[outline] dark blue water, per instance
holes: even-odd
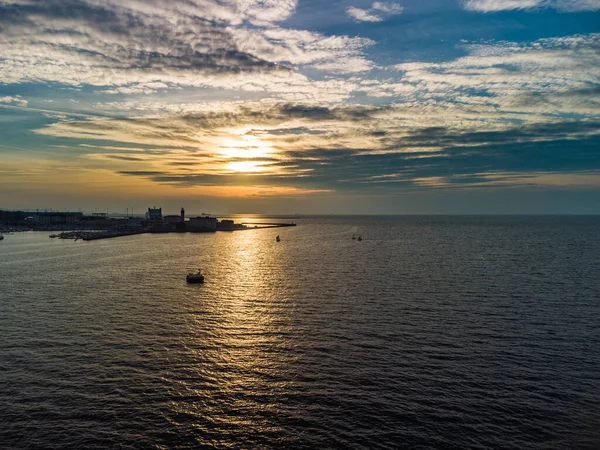
[[[0,447],[4,449],[51,448],[381,448],[598,449],[600,440],[600,217],[348,217],[296,219],[299,227],[211,234],[142,235],[90,242],[54,240],[44,233],[12,234],[0,243]],[[187,286],[184,274],[201,266],[208,281],[202,286]],[[363,242],[350,239],[361,234]]]

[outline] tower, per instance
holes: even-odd
[[[181,209],[181,222],[183,223],[185,220],[185,211],[183,207]]]

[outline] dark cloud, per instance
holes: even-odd
[[[0,5],[0,34],[13,39],[26,37],[28,46],[41,46],[49,49],[53,48],[65,54],[72,54],[72,58],[85,57],[90,71],[122,70],[138,73],[183,72],[187,73],[234,74],[245,72],[281,71],[288,69],[239,50],[225,24],[193,16],[181,16],[175,25],[166,17],[130,11],[124,8],[95,6],[80,0],[45,0],[29,4],[17,5]],[[68,45],[59,36],[70,37]],[[106,85],[113,84],[110,79],[106,79]]]
[[[121,174],[146,177],[156,182],[174,184],[241,185],[245,183],[272,185],[283,183],[298,187],[312,187],[346,191],[380,189],[384,186],[418,186],[424,178],[441,178],[449,185],[459,186],[488,183],[490,175],[495,182],[509,180],[504,174],[519,175],[521,180],[530,173],[583,173],[600,170],[600,121],[586,120],[568,120],[528,124],[500,129],[462,129],[439,127],[408,128],[402,121],[388,118],[389,107],[357,107],[316,107],[301,105],[286,104],[266,107],[242,107],[235,111],[191,114],[167,119],[158,118],[80,121],[73,123],[75,129],[93,132],[101,130],[128,130],[128,134],[143,137],[167,137],[190,143],[188,155],[181,156],[182,160],[167,163],[173,171],[126,171]],[[204,174],[200,159],[213,157],[213,149],[198,149],[198,135],[200,131],[210,136],[225,128],[250,124],[269,137],[276,153],[263,157],[219,157],[220,165],[235,162],[254,162],[269,170],[250,174],[230,173]],[[315,135],[306,132],[316,125],[324,129],[334,121],[340,121],[343,125],[338,131]],[[286,127],[287,123],[304,120],[308,126]],[[265,133],[268,129],[260,126],[274,126],[275,133]],[[287,140],[290,129],[295,140],[291,143]],[[369,116],[367,122],[355,118]],[[363,147],[364,138],[372,145]],[[257,146],[249,145],[247,150],[252,151]]]
[[[305,127],[296,127],[294,128],[264,129],[265,130],[255,129],[250,130],[245,134],[249,135],[256,135],[258,136],[267,134],[268,135],[297,135],[306,134],[315,135],[324,134],[326,131],[319,130],[315,130]]]
[[[452,130],[441,127],[432,127],[415,130],[410,135],[399,138],[385,140],[386,148],[391,149],[403,146],[424,147],[436,146],[449,147],[463,145],[484,145],[492,143],[511,144],[516,144],[529,141],[566,139],[575,134],[583,135],[600,132],[600,121],[584,121],[566,120],[562,122],[538,123],[528,124],[506,130],[490,131],[460,131]]]
[[[119,171],[116,173],[124,175],[129,175],[147,177],[159,176],[163,174],[163,172],[157,171]]]
[[[126,161],[144,161],[148,158],[130,156],[116,155],[107,155],[104,157],[111,159]]]

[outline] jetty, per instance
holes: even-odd
[[[241,225],[246,228],[241,229],[259,229],[274,228],[289,227],[293,227],[297,225],[293,222],[289,223],[278,223],[256,222],[242,222]]]
[[[84,231],[74,231],[61,233],[58,235],[59,239],[68,239],[89,241],[103,239],[126,236],[141,234],[149,232],[146,230],[136,229],[138,230],[118,230]]]

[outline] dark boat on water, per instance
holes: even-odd
[[[195,284],[204,283],[204,275],[202,275],[200,270],[198,270],[197,273],[189,273],[186,277],[186,279],[187,283],[191,284]]]

